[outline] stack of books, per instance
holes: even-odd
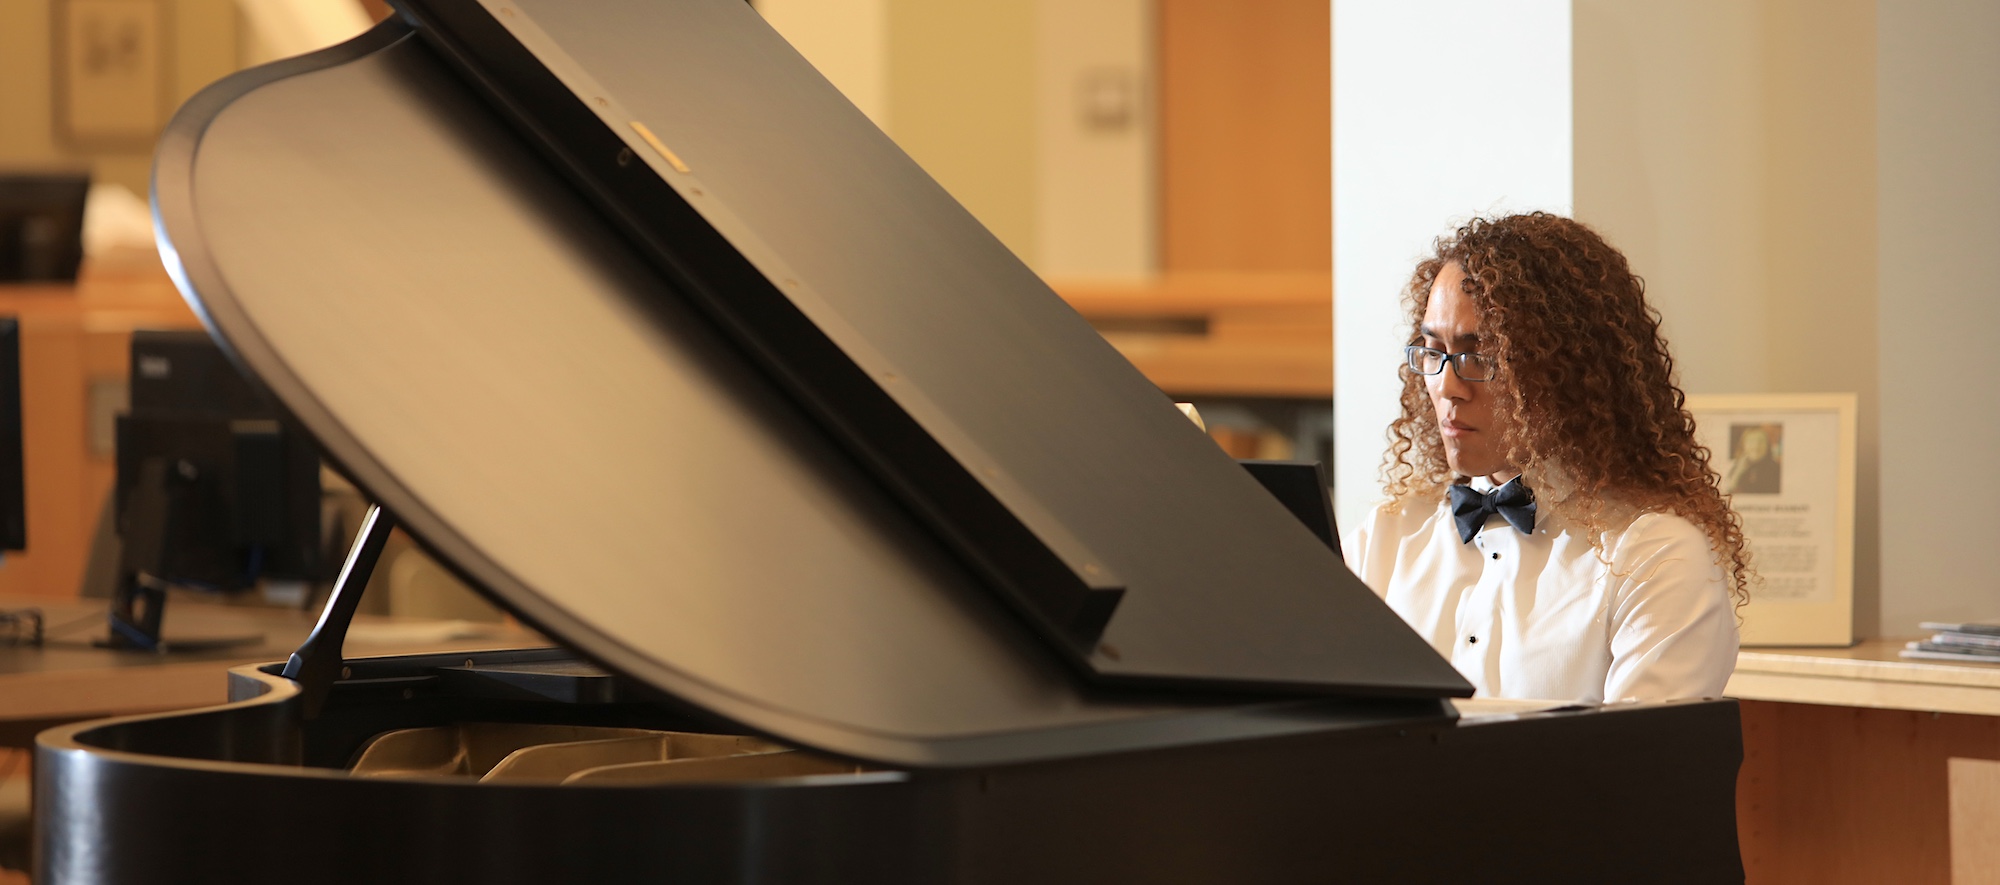
[[[1900,654],[1902,658],[2000,663],[2000,622],[1949,623],[1939,622],[1922,622],[1920,626],[1923,630],[1936,631],[1929,640],[1910,641]]]

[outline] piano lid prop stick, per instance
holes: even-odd
[[[343,646],[347,631],[371,575],[394,527],[394,518],[379,505],[371,505],[313,632],[289,658],[281,675],[300,683],[302,696],[302,718],[311,719],[317,716],[333,683],[339,678],[344,662]]]

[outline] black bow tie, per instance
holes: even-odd
[[[1469,543],[1485,524],[1491,515],[1498,514],[1517,530],[1525,534],[1533,534],[1536,509],[1533,493],[1517,477],[1489,493],[1483,493],[1466,485],[1453,485],[1449,487],[1453,516],[1463,543]]]

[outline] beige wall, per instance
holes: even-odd
[[[1159,185],[1156,152],[1153,1],[1149,0],[1037,0],[1035,55],[1035,245],[1029,261],[1043,275],[1066,277],[1141,276],[1158,267],[1155,195]]]
[[[143,196],[146,192],[151,160],[151,146],[82,149],[61,143],[54,132],[51,78],[51,0],[6,0],[0,3],[0,85],[0,164],[0,168],[90,167],[98,178],[125,185]],[[237,69],[237,19],[232,0],[174,0],[169,7],[166,62],[170,76],[168,105],[173,108],[203,86]]]
[[[1875,3],[1871,0],[1681,0],[1671,4],[1575,0],[1575,212],[1626,252],[1661,312],[1689,393],[1854,391],[1861,399],[1856,567],[1857,631],[1866,636],[1905,626],[1880,623],[1876,249]]]
[[[1883,0],[1879,5],[1877,85],[1880,125],[1878,136],[1882,511],[1882,625],[1885,633],[1912,634],[1917,621],[2000,617],[2000,544],[1995,541],[1994,502],[2000,501],[2000,410],[1994,384],[2000,377],[2000,351],[1991,340],[2000,323],[2000,298],[1993,279],[1994,227],[2000,213],[2000,3],[1942,0]]]
[[[1016,253],[1032,263],[1036,237],[1035,178],[1035,4],[1017,0],[889,0],[889,65],[888,104],[894,140]]]
[[[1764,347],[1767,271],[1764,132],[1761,4],[1731,0],[1689,0],[1668,4],[1633,3],[1626,0],[1578,0],[1573,4],[1574,38],[1575,216],[1599,229],[1630,258],[1664,313],[1687,389],[1700,392],[1761,391],[1769,388]]]
[[[1149,274],[1157,265],[1150,0],[801,0],[758,0],[756,7],[779,32],[1024,261],[1046,275],[1124,276]],[[1083,114],[1084,85],[1107,74],[1134,87],[1130,125],[1095,125]]]
[[[888,0],[756,0],[755,9],[861,111],[879,127],[888,130]]]

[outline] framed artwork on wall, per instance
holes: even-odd
[[[1696,420],[1698,440],[1710,449],[1712,463],[1722,478],[1722,489],[1741,520],[1759,580],[1742,612],[1742,643],[1746,646],[1845,646],[1853,644],[1854,501],[1856,476],[1856,395],[1842,394],[1761,394],[1688,396],[1686,405]]]
[[[54,128],[58,138],[73,148],[149,148],[170,113],[171,90],[168,0],[55,0],[52,6],[52,70]]]

